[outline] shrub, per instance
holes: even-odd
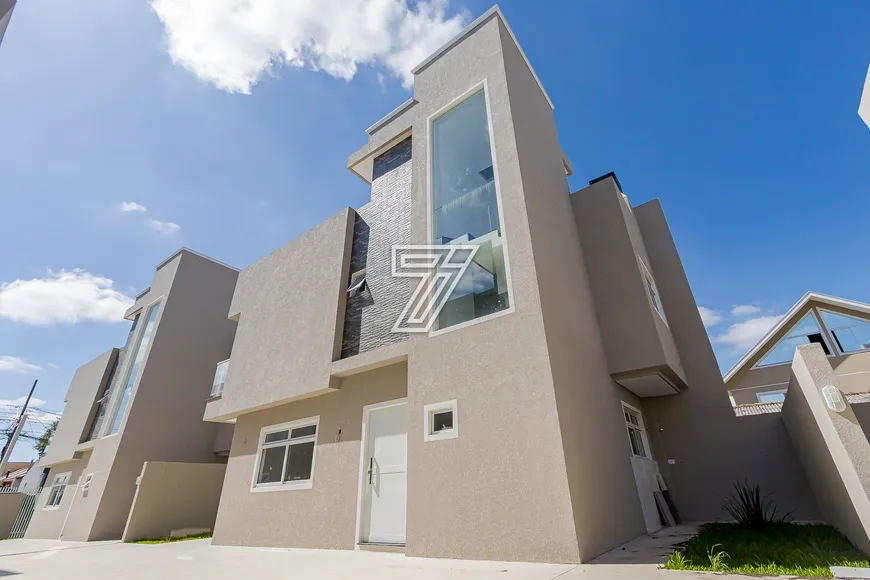
[[[751,485],[745,482],[733,482],[734,492],[732,496],[723,500],[722,506],[736,521],[740,525],[749,529],[758,530],[773,522],[780,522],[784,520],[785,516],[777,518],[777,508],[770,498],[762,495],[758,484]]]

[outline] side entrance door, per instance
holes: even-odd
[[[623,402],[622,408],[628,434],[631,456],[631,462],[646,527],[648,533],[654,532],[662,527],[661,521],[653,492],[659,489],[657,478],[657,466],[652,456],[641,411]]]
[[[407,489],[407,442],[408,420],[407,404],[403,402],[381,406],[364,411],[365,437],[365,453],[363,457],[362,504],[360,519],[360,541],[366,543],[405,544]]]

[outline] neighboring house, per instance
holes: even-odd
[[[33,465],[33,461],[28,462],[7,462],[6,468],[6,472],[0,476],[0,488],[18,489],[22,481],[27,473]]]
[[[0,42],[1,44],[7,27],[12,15],[13,10],[17,0],[0,0]]]
[[[724,378],[726,388],[735,405],[762,403],[780,403],[784,401],[791,375],[791,366],[797,346],[815,343],[821,346],[835,371],[842,391],[857,402],[869,397],[870,389],[870,304],[809,292],[801,298],[765,336],[727,372]]]
[[[736,480],[755,482],[795,519],[840,521],[828,514],[823,487],[811,487],[812,466],[795,452],[784,422],[777,416],[736,417],[659,200],[632,207],[612,173],[571,194],[567,180],[571,170],[558,138],[551,101],[499,10],[494,7],[414,69],[414,96],[368,129],[368,143],[350,157],[347,168],[371,186],[371,202],[356,210],[347,208],[240,272],[228,317],[239,322],[234,344],[205,409],[205,420],[236,425],[212,541],[216,544],[310,548],[366,549],[388,547],[415,556],[570,562],[585,561],[664,524],[660,511],[673,511],[684,521],[709,521],[725,516],[720,505]],[[395,332],[394,327],[421,281],[392,276],[392,248],[409,244],[476,245],[472,263],[428,332]],[[824,419],[800,414],[795,423],[811,425]],[[863,546],[867,537],[849,527],[850,539]]]
[[[17,490],[24,491],[35,492],[43,487],[49,469],[40,466],[38,461],[35,461],[22,479]]]
[[[862,96],[859,105],[859,109],[858,111],[859,115],[870,128],[870,70],[869,68],[865,81]]]
[[[144,462],[225,463],[228,450],[226,431],[233,427],[202,423],[201,419],[217,363],[229,356],[236,324],[226,318],[239,270],[183,248],[158,265],[151,286],[138,296],[124,317],[132,322],[125,347],[112,349],[77,370],[65,399],[67,403],[53,438],[38,466],[51,469],[26,534],[29,538],[61,538],[67,540],[105,540],[122,538]]]

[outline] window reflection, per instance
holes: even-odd
[[[491,314],[509,308],[510,302],[506,277],[503,236],[500,222],[484,91],[480,90],[433,122],[433,165],[434,231],[436,244],[473,244],[479,247],[473,260],[444,306],[438,318],[437,328],[444,328]]]

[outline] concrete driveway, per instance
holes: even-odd
[[[647,550],[651,541],[640,544],[641,549],[618,549],[596,563],[581,565],[516,563],[410,558],[401,554],[345,551],[268,549],[210,546],[210,540],[198,540],[156,545],[137,545],[114,542],[84,543],[24,539],[0,541],[0,576],[53,580],[162,579],[245,580],[259,578],[280,578],[314,580],[359,579],[391,580],[460,578],[464,580],[554,580],[603,580],[612,579],[635,580],[655,579],[688,580],[695,578],[713,579],[714,575],[660,570],[657,563],[648,561],[657,549]],[[728,578],[717,574],[716,580]]]

